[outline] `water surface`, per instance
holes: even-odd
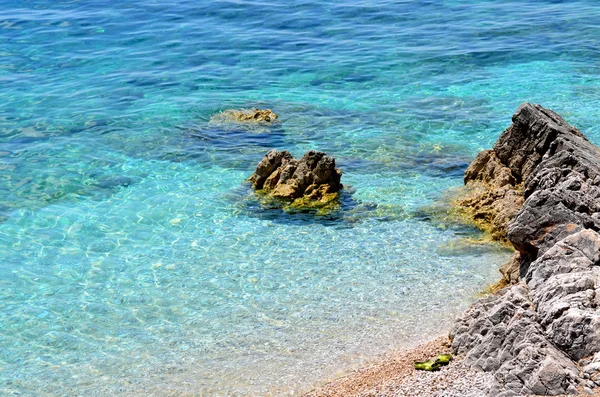
[[[295,0],[282,3],[237,1],[0,1],[0,379],[0,394],[89,396],[136,395],[224,395],[241,396],[297,394],[391,348],[409,346],[445,330],[482,287],[498,278],[497,268],[510,254],[498,247],[467,244],[463,239],[477,235],[474,230],[428,221],[420,209],[438,201],[445,190],[462,185],[462,171],[477,152],[493,144],[520,103],[528,100],[554,109],[599,144],[598,110],[600,106],[599,9],[593,0],[567,1],[329,1]],[[334,155],[344,173],[344,210],[326,218],[261,209],[244,181],[269,148],[287,149],[297,156],[312,148]],[[280,115],[280,124],[259,129],[228,128],[210,123],[210,117],[223,109],[269,106]]]

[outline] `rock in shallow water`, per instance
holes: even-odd
[[[335,159],[322,152],[309,151],[300,159],[294,159],[290,153],[284,150],[280,152],[274,149],[267,153],[257,166],[255,172],[249,179],[255,189],[271,197],[288,203],[289,207],[297,209],[330,208],[338,203],[339,192],[342,188],[341,180],[342,172],[335,167]]]
[[[578,368],[585,365],[586,378],[600,379],[600,298],[600,159],[600,151],[577,130],[569,125],[557,114],[538,105],[522,104],[513,117],[513,123],[502,135],[491,151],[482,152],[466,171],[465,183],[476,184],[482,193],[471,197],[475,215],[482,208],[487,211],[489,223],[512,243],[519,253],[503,270],[504,277],[514,282],[520,279],[521,283],[505,289],[498,294],[478,301],[458,319],[451,333],[455,352],[466,355],[467,362],[476,367],[495,374],[495,381],[489,395],[505,397],[528,394],[549,395],[576,394],[576,387],[583,385],[583,375]],[[522,190],[522,198],[515,197]]]
[[[465,171],[465,183],[468,189],[466,194],[456,201],[457,206],[464,211],[479,228],[490,233],[494,239],[507,242],[507,225],[516,215],[523,203],[523,197],[520,186],[514,173],[499,160],[494,150],[487,150],[481,152]]]
[[[234,123],[248,123],[252,124],[261,123],[268,124],[276,122],[279,116],[270,109],[261,109],[255,108],[253,109],[229,109],[215,115],[211,119],[212,122],[221,123],[225,122]]]

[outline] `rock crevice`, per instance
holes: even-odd
[[[500,137],[493,149],[480,153],[465,172],[465,183],[476,192],[458,204],[472,207],[474,216],[480,212],[499,238],[504,238],[518,250],[510,264],[503,267],[502,272],[506,279],[516,284],[477,302],[457,320],[451,332],[455,352],[465,355],[470,365],[495,374],[495,381],[489,395],[505,397],[529,394],[548,395],[575,394],[578,387],[600,385],[600,251],[600,150],[590,143],[581,132],[571,126],[557,114],[540,106],[526,103],[520,106],[513,117],[513,123]]]

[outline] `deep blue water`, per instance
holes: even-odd
[[[484,285],[497,279],[497,268],[510,254],[497,247],[469,244],[475,231],[428,221],[420,209],[439,200],[445,190],[461,185],[463,169],[479,150],[492,146],[519,104],[527,100],[552,108],[599,144],[600,74],[600,8],[595,0],[435,1],[178,1],[0,1],[0,391],[1,395],[61,396],[164,395],[287,395],[301,392],[391,348],[409,346],[443,331]],[[337,158],[346,188],[343,210],[329,217],[265,210],[256,203],[245,181],[268,148],[288,149],[297,157],[309,149],[323,150]],[[258,129],[218,125],[209,118],[224,109],[269,106],[280,115],[280,124]]]

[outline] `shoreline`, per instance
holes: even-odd
[[[309,393],[305,397],[453,396],[470,397],[482,396],[503,397],[538,395],[600,395],[600,317],[596,295],[600,285],[597,268],[600,263],[600,150],[589,142],[583,134],[555,113],[538,105],[524,103],[514,112],[512,125],[504,131],[492,149],[480,152],[465,171],[465,183],[474,193],[458,204],[479,228],[489,233],[493,239],[509,242],[516,250],[512,258],[499,269],[505,284],[488,296],[477,300],[455,320],[447,338],[439,338],[408,350],[397,352]],[[442,353],[453,353],[456,359],[438,372],[415,371],[411,363],[428,360]]]
[[[465,363],[465,357],[461,355],[455,356],[448,366],[442,367],[440,371],[432,372],[415,370],[412,365],[414,361],[426,360],[441,354],[451,352],[450,341],[447,336],[440,336],[427,342],[422,343],[413,348],[393,350],[339,378],[327,382],[306,393],[301,394],[302,397],[484,397],[492,383],[493,373],[475,370]],[[577,395],[559,395],[555,397],[600,397],[600,389],[595,389],[592,394],[581,389]],[[527,397],[533,397],[533,395],[523,395]]]
[[[314,389],[302,396],[307,397],[338,397],[383,396],[391,395],[398,396],[433,396],[437,393],[451,389],[456,392],[456,396],[471,397],[481,396],[482,391],[491,383],[491,375],[469,369],[465,367],[460,358],[454,360],[447,366],[436,372],[418,371],[413,368],[413,362],[427,360],[439,354],[451,353],[451,345],[448,337],[440,336],[427,342],[421,343],[412,348],[395,350],[389,352],[340,378],[334,380]]]

